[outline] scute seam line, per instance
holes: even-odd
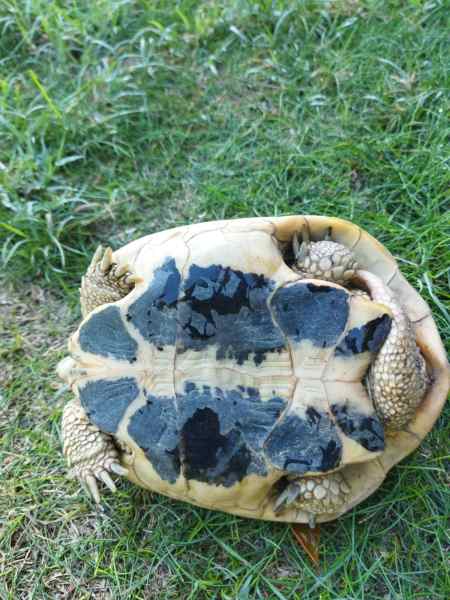
[[[182,268],[180,271],[180,285],[179,296],[177,302],[177,315],[176,319],[177,323],[177,328],[175,342],[175,348],[173,361],[172,376],[174,401],[178,424],[181,422],[180,411],[178,403],[176,384],[176,377],[177,373],[176,369],[178,353],[177,351],[178,345],[179,322],[178,317],[178,304],[180,297],[183,284],[185,280],[186,271],[190,263],[191,255],[191,250],[187,241],[181,235],[180,240],[186,248],[187,254]],[[179,446],[180,468],[180,474],[183,476],[187,493],[189,494],[190,490],[190,484],[189,480],[186,476],[185,469],[185,449],[182,440],[181,435],[179,435]]]

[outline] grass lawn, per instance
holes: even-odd
[[[80,318],[77,287],[94,249],[100,243],[117,246],[146,233],[185,223],[218,218],[303,213],[330,214],[353,220],[379,238],[400,261],[403,272],[430,304],[444,340],[450,341],[449,294],[450,232],[449,107],[450,11],[448,1],[396,1],[144,0],[0,0],[0,215],[1,269],[0,308],[0,599],[194,599],[443,600],[450,597],[448,517],[450,512],[448,408],[419,450],[393,470],[377,493],[338,521],[322,527],[321,569],[316,573],[285,525],[246,520],[197,508],[144,492],[123,481],[117,495],[104,494],[104,511],[100,513],[75,482],[67,480],[59,436],[62,408],[71,396],[61,391],[53,369],[64,355],[66,339]]]

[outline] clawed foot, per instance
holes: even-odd
[[[127,264],[121,265],[114,262],[112,249],[108,247],[105,249],[100,245],[94,254],[88,271],[92,269],[94,271],[100,272],[103,276],[107,278],[116,285],[128,291],[139,279],[139,277],[132,274]]]
[[[76,399],[67,405],[64,411],[62,425],[64,448],[64,452],[70,468],[70,476],[77,478],[89,495],[91,495],[98,505],[100,501],[100,495],[97,482],[102,481],[112,492],[116,492],[116,487],[109,473],[125,476],[129,473],[119,462],[118,453],[110,437],[89,422],[83,409]]]
[[[340,472],[336,472],[322,476],[298,478],[291,480],[275,501],[274,512],[279,513],[292,505],[301,509],[310,514],[310,518],[309,523],[312,528],[315,524],[315,515],[323,513],[332,513],[338,511],[347,501],[350,492],[350,488]]]
[[[310,241],[309,231],[307,227],[303,227],[300,233],[300,238],[295,234],[292,242],[295,259],[294,269],[304,277],[330,281],[341,284],[344,284],[352,279],[358,266],[353,252],[345,246],[331,240],[331,227],[323,241],[314,242]]]
[[[80,292],[82,313],[84,317],[91,312],[94,308],[103,304],[117,301],[124,297],[132,290],[136,283],[140,281],[140,277],[132,273],[129,266],[126,264],[120,265],[113,261],[113,253],[110,247],[104,248],[100,245],[95,252],[87,271],[82,280]]]
[[[115,492],[117,489],[115,484],[108,473],[111,472],[125,477],[129,472],[114,458],[100,460],[93,460],[83,464],[77,464],[70,470],[69,475],[79,480],[86,493],[92,497],[97,504],[100,504],[100,494],[97,482],[102,481],[108,487],[111,492]]]

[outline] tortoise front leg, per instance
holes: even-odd
[[[135,284],[140,278],[130,272],[129,266],[125,264],[121,265],[113,261],[113,255],[111,247],[104,249],[100,245],[95,252],[87,271],[82,280],[80,291],[80,298],[82,315],[85,317],[93,310],[102,304],[115,302],[126,296],[133,288]]]
[[[87,491],[91,494],[97,504],[101,500],[96,480],[102,481],[113,492],[117,489],[108,472],[113,472],[119,475],[127,475],[128,471],[120,465],[117,451],[110,436],[102,432],[90,422],[83,408],[78,400],[74,399],[65,406],[62,421],[62,431],[64,454],[71,469],[70,473],[72,477],[76,477]]]
[[[326,513],[333,513],[339,511],[340,508],[346,504],[350,492],[350,488],[340,471],[318,476],[296,477],[292,478],[288,484],[275,501],[274,510],[275,513],[281,512],[290,505],[292,505],[309,513],[310,517],[309,524],[314,528],[316,515]]]

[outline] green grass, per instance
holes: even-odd
[[[449,297],[450,228],[449,111],[450,9],[446,0],[308,2],[156,0],[0,0],[0,227],[2,284],[0,298],[0,599],[176,598],[193,599],[443,600],[450,597],[449,549],[448,420],[443,416],[418,451],[393,470],[377,493],[341,519],[322,528],[321,573],[314,572],[286,526],[241,519],[196,508],[146,493],[124,482],[116,496],[106,494],[103,514],[66,478],[59,437],[61,411],[69,395],[59,393],[53,367],[65,353],[65,341],[79,319],[77,287],[93,250],[100,241],[117,246],[148,232],[201,220],[257,215],[320,213],[348,218],[368,229],[399,258],[403,272],[430,303],[444,340],[450,340]]]

